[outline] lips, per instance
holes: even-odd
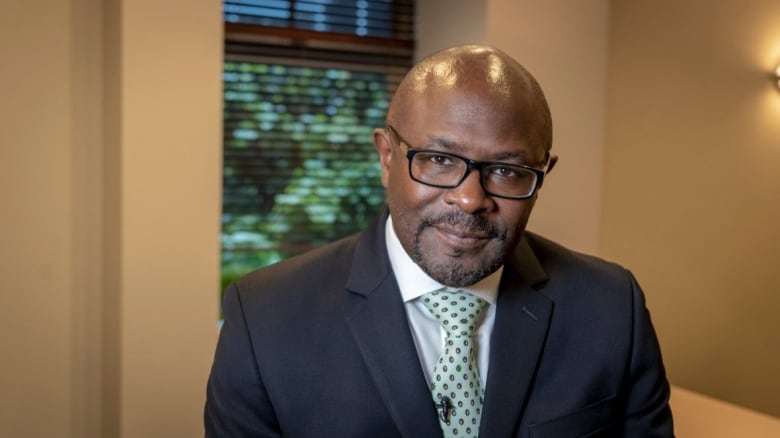
[[[491,238],[493,236],[491,234],[482,230],[478,230],[460,229],[446,225],[440,224],[435,226],[438,231],[449,236],[460,239],[465,239],[482,240]]]
[[[449,246],[455,249],[472,249],[484,245],[486,241],[492,238],[492,235],[483,231],[454,228],[442,225],[432,226],[440,240]]]

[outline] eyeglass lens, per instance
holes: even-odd
[[[465,178],[469,170],[469,163],[463,158],[443,153],[438,153],[426,151],[415,151],[410,161],[410,169],[412,177],[422,183],[440,187],[457,187]],[[520,198],[530,196],[535,189],[537,182],[537,175],[532,171],[523,167],[500,163],[477,164],[477,169],[480,173],[483,187],[488,193],[499,196],[514,197]]]

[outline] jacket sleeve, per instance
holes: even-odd
[[[622,437],[674,437],[672,414],[669,406],[670,388],[666,376],[658,341],[647,310],[643,293],[632,275],[631,280],[634,302],[633,345],[625,397],[625,415]]]
[[[281,434],[272,405],[266,393],[260,374],[245,317],[238,289],[235,284],[227,288],[223,305],[224,322],[222,326],[210,375],[207,385],[207,396],[204,413],[205,436],[238,438],[247,437],[279,437]]]

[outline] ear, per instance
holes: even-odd
[[[392,144],[389,137],[389,133],[384,129],[376,128],[373,132],[373,142],[379,158],[382,171],[382,178],[381,178],[383,187],[387,188],[389,183],[390,165],[392,158]]]
[[[558,156],[556,155],[549,155],[549,151],[548,154],[548,160],[547,168],[545,174],[549,174],[555,166],[558,161]]]
[[[555,166],[558,160],[558,156],[556,155],[552,155],[548,152],[546,152],[545,157],[545,164],[546,168],[544,171],[545,176],[548,175]],[[538,187],[541,188],[541,185]],[[537,194],[538,196],[538,192],[537,190]]]

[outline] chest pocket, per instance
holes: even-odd
[[[529,425],[529,437],[534,438],[603,438],[617,436],[618,432],[614,430],[616,413],[615,414],[616,395],[612,395],[572,413],[539,423]]]

